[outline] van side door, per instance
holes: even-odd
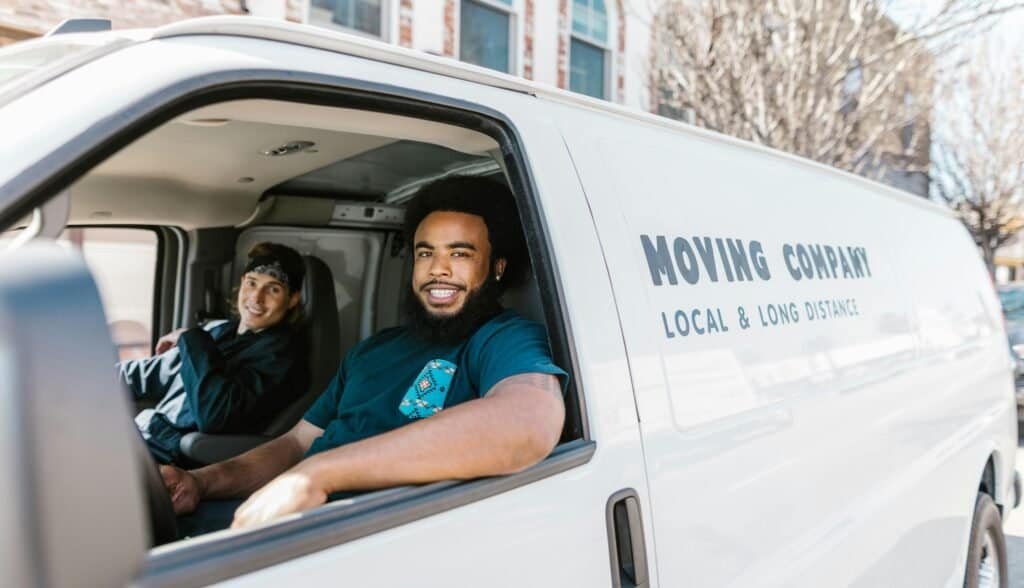
[[[919,430],[930,430],[935,418],[924,373],[918,372],[916,335],[909,319],[905,270],[893,261],[909,206],[854,177],[832,173],[812,163],[669,122],[565,107],[558,117],[591,206],[609,268],[628,349],[647,462],[661,579],[668,585],[748,585],[797,586],[902,584],[939,586],[955,580],[964,555],[960,544],[970,504],[945,499],[925,507],[919,497],[932,496],[947,479],[935,465],[948,458],[916,442]]]

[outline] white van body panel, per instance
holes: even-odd
[[[567,94],[496,80],[475,69],[427,58],[420,68],[401,51],[372,46],[392,63],[274,41],[220,35],[183,26],[74,70],[1,108],[0,187],[102,119],[116,119],[143,98],[186,79],[244,69],[314,73],[462,100],[501,113],[511,121],[523,146],[558,272],[590,437],[598,448],[588,464],[465,506],[226,581],[230,586],[277,586],[297,580],[383,585],[590,586],[610,586],[605,508],[609,496],[623,488],[635,489],[640,501],[652,586],[960,586],[970,518],[981,474],[990,455],[994,457],[997,503],[1011,505],[1016,422],[1006,345],[994,293],[961,226],[929,204],[799,159]],[[761,242],[771,279],[728,280],[719,261],[719,279],[687,284],[675,266],[676,284],[655,285],[639,236],[692,239],[697,236]],[[826,244],[863,249],[869,272],[856,278],[794,280],[781,253],[784,244]],[[856,316],[763,326],[757,308],[793,302],[802,314],[804,301],[856,300]],[[674,313],[681,309],[719,316],[729,332],[680,333]],[[739,306],[753,322],[745,329],[737,323]],[[460,80],[442,74],[445,67],[462,71]]]
[[[593,462],[576,470],[437,515],[216,584],[225,588],[278,587],[293,585],[356,585],[368,588],[478,586],[518,588],[524,586],[610,586],[610,576],[604,516],[589,516],[585,505],[608,499],[589,487],[600,484],[597,468]],[[576,506],[567,503],[580,501]]]
[[[427,95],[451,95],[504,114],[513,122],[524,145],[550,239],[551,250],[558,267],[578,365],[578,386],[585,392],[590,436],[600,442],[589,464],[482,501],[234,579],[230,585],[277,586],[298,578],[336,583],[340,577],[355,579],[359,585],[443,585],[455,576],[465,585],[513,586],[562,585],[609,586],[611,581],[605,511],[609,496],[624,488],[635,488],[646,508],[646,485],[637,419],[621,332],[616,320],[611,288],[582,190],[554,121],[537,115],[535,97],[350,57],[260,40],[203,36],[153,41],[133,46],[71,72],[0,112],[0,124],[8,133],[1,156],[18,163],[4,168],[5,179],[86,129],[84,121],[113,116],[150,92],[193,76],[250,68],[311,72],[366,82],[393,84]],[[87,113],[63,108],[71,88]],[[653,545],[651,526],[647,525],[647,545]],[[653,572],[656,564],[652,553],[648,562]],[[28,115],[47,111],[46,118]]]
[[[703,136],[573,108],[562,108],[558,116],[597,222],[627,341],[647,461],[661,579],[667,585],[765,586],[880,585],[960,586],[975,495],[988,457],[997,453],[1000,498],[1011,485],[1016,424],[1005,339],[994,291],[961,225],[949,216],[922,210],[865,181]],[[839,263],[835,280],[790,276],[782,247],[819,243],[867,252],[860,277],[846,274]],[[767,272],[728,276],[717,238],[741,240],[753,266],[752,240],[761,243]],[[664,237],[676,285],[664,274],[655,286],[640,236]],[[857,316],[809,319],[821,300],[855,301]],[[674,251],[676,238],[686,239],[698,271],[693,285],[685,280]],[[712,280],[693,237],[710,237],[718,281]],[[792,303],[799,321],[784,322],[778,308]],[[740,324],[741,307],[750,323]]]

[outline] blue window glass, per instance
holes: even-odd
[[[312,0],[310,19],[311,23],[326,22],[361,31],[379,37],[381,33],[381,0]]]
[[[605,50],[592,44],[573,38],[570,47],[570,90],[598,98],[605,98]]]
[[[590,9],[588,0],[574,0],[573,4],[572,19],[572,31],[576,34],[586,35],[589,31],[590,13]]]
[[[583,36],[603,44],[608,42],[608,18],[605,0],[573,0],[573,9],[572,28],[573,34]]]
[[[603,43],[608,43],[608,17],[605,5],[604,0],[593,0],[593,7],[591,13],[591,28],[590,37]]]
[[[511,72],[510,56],[510,35],[511,17],[508,12],[471,0],[465,0],[461,3],[460,32],[460,58],[464,61],[504,72]]]

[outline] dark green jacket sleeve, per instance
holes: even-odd
[[[304,389],[291,390],[300,382],[288,382],[297,358],[275,347],[249,355],[242,364],[229,371],[224,358],[211,335],[202,329],[194,328],[182,333],[178,341],[178,347],[181,353],[181,375],[187,399],[194,416],[198,430],[204,433],[216,433],[255,432],[252,424],[265,421],[270,411],[285,406],[289,400],[303,393]]]

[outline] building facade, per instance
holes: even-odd
[[[436,55],[454,58],[550,85],[594,96],[641,110],[657,110],[651,96],[649,66],[652,27],[657,0],[173,0],[0,0],[0,45],[41,35],[69,17],[101,17],[111,19],[115,28],[154,27],[187,18],[223,14],[235,14],[292,21],[373,38]],[[923,196],[928,193],[927,173],[900,171],[907,162],[889,162],[881,179],[887,183]],[[929,150],[926,143],[916,151],[922,161],[911,162],[916,169],[927,169]]]
[[[260,17],[284,19],[361,35],[437,55],[446,56],[645,110],[650,106],[645,73],[651,21],[645,0],[175,0],[8,0],[0,4],[0,45],[41,35],[65,19],[75,17],[102,17],[112,19],[115,28],[153,27],[191,17],[221,14],[246,14]]]

